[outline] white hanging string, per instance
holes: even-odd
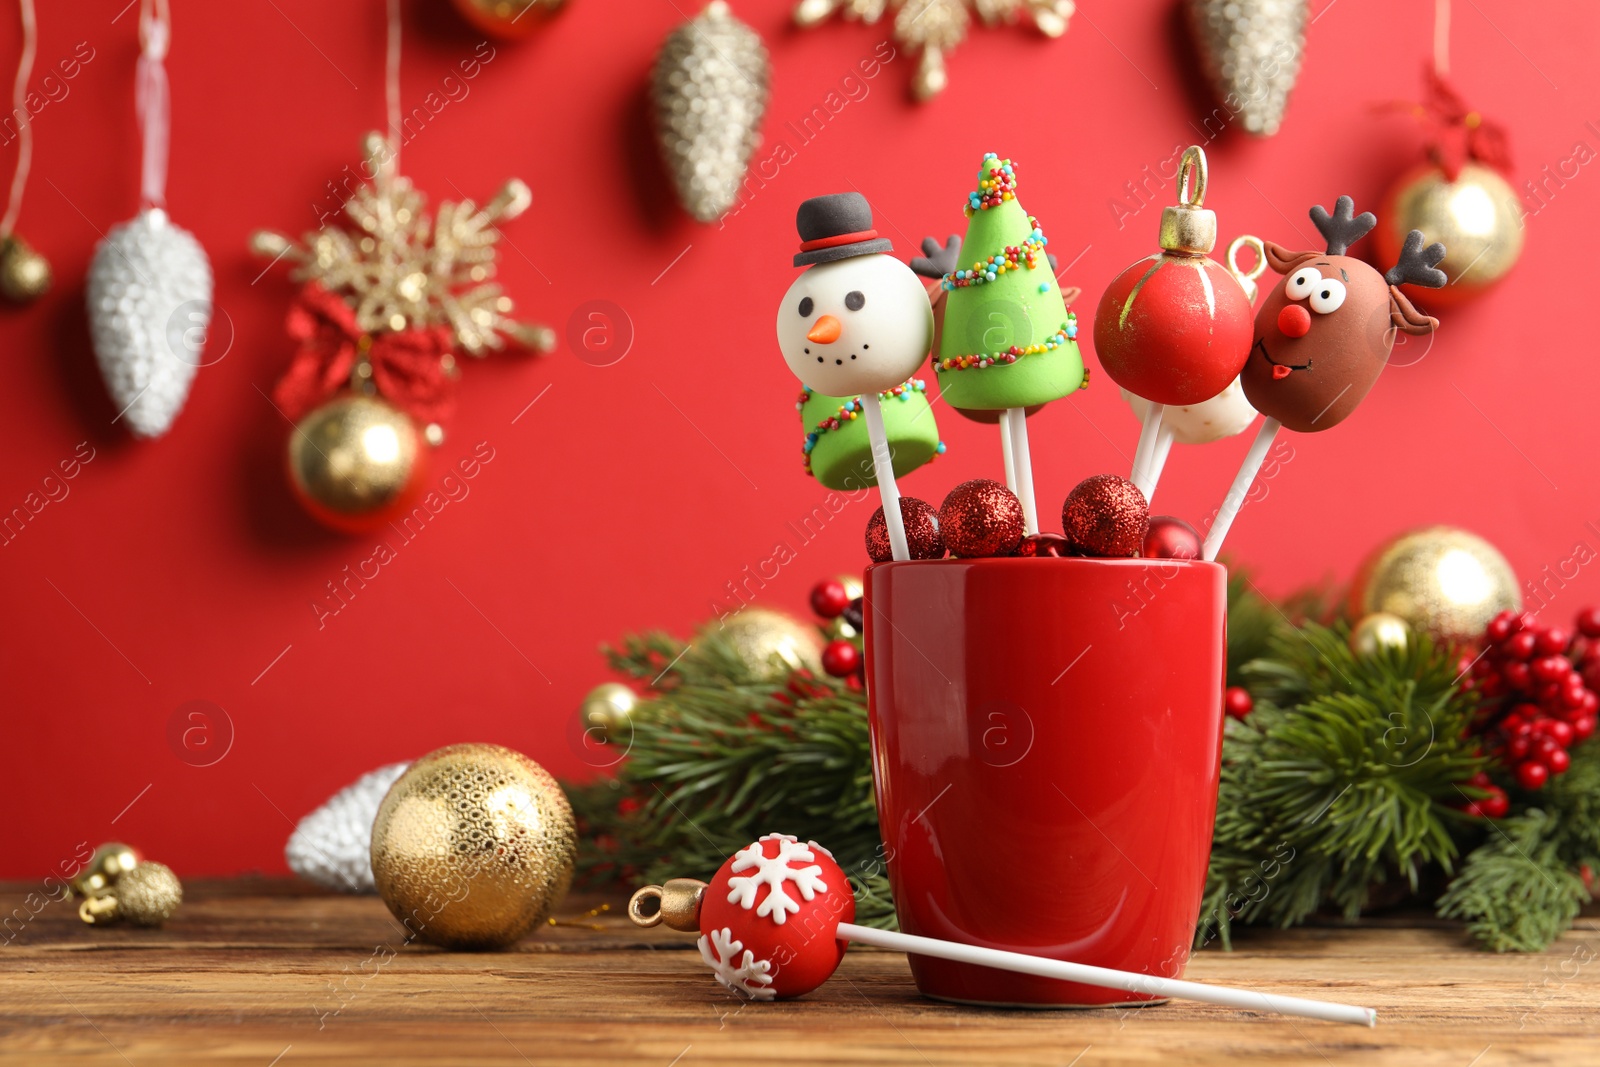
[[[385,93],[386,105],[387,136],[389,143],[388,168],[395,173],[399,173],[399,157],[401,145],[400,67],[401,57],[402,24],[399,0],[388,0],[387,7],[388,31],[387,40]]]
[[[1451,7],[1450,0],[1436,0],[1433,49],[1435,70],[1442,76],[1447,76],[1449,72],[1449,38],[1451,15]]]
[[[33,0],[20,0],[23,41],[16,79],[14,85],[12,116],[18,123],[18,154],[6,212],[0,220],[0,241],[11,236],[20,211],[23,194],[31,166],[33,139],[32,122],[26,106],[27,89],[37,50],[37,27]]]
[[[170,91],[164,62],[170,46],[171,30],[169,0],[142,0],[139,27],[141,51],[136,70],[136,114],[142,137],[141,208],[164,207],[170,143]]]

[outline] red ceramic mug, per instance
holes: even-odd
[[[1225,569],[1202,561],[1038,558],[896,562],[876,565],[866,571],[865,644],[877,803],[899,925],[908,933],[1167,977],[1180,976],[1192,943],[1207,870],[1218,788],[1225,651]],[[1139,995],[911,955],[916,985],[927,996],[961,1002],[1039,1007],[1101,1006],[1149,1001]]]

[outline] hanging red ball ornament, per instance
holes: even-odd
[[[1154,516],[1149,519],[1149,526],[1144,538],[1141,555],[1147,558],[1197,559],[1201,557],[1202,539],[1193,526],[1184,520],[1171,516]]]
[[[1066,537],[1075,549],[1085,555],[1108,557],[1131,557],[1137,555],[1143,546],[1148,525],[1148,509],[1143,493],[1130,481],[1119,476],[1107,474],[1089,477],[1073,489],[1063,506],[1062,521]]]
[[[824,619],[838,618],[849,607],[852,598],[843,583],[837,579],[826,579],[817,583],[810,592],[810,604],[814,613]]]
[[[530,37],[547,21],[564,7],[566,0],[452,0],[452,4],[463,17],[481,32],[502,40],[516,40]]]
[[[1226,714],[1238,720],[1242,721],[1248,717],[1253,710],[1253,698],[1247,689],[1237,686],[1225,688],[1224,697],[1224,707]]]
[[[911,497],[900,497],[900,507],[911,559],[923,560],[944,558],[946,549],[940,532],[939,513],[927,502]],[[870,558],[875,562],[886,562],[893,559],[883,507],[879,506],[870,519],[865,534],[866,547]]]
[[[827,644],[822,654],[822,666],[830,676],[842,678],[855,674],[861,665],[861,652],[852,641],[837,639]]]
[[[1151,402],[1173,405],[1193,405],[1216,397],[1236,379],[1249,355],[1254,329],[1251,303],[1240,284],[1225,266],[1208,257],[1216,242],[1216,214],[1202,207],[1207,182],[1204,151],[1193,145],[1184,152],[1177,177],[1180,204],[1164,208],[1160,228],[1161,252],[1128,266],[1105,290],[1094,316],[1094,344],[1102,366],[1118,385]]]
[[[977,558],[1013,555],[1024,534],[1024,520],[1022,507],[1018,499],[1005,485],[991,479],[975,479],[956,486],[945,498],[938,515],[939,527],[945,546],[957,557]]]

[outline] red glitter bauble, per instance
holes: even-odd
[[[829,643],[824,649],[821,659],[823,668],[830,676],[842,678],[852,674],[859,668],[861,661],[860,650],[849,640],[838,639]]]
[[[1129,557],[1137,555],[1143,546],[1149,522],[1147,503],[1143,494],[1132,482],[1118,475],[1096,475],[1084,480],[1071,491],[1063,507],[1063,528],[1066,536],[1075,548],[1087,555],[1110,557]]]
[[[941,537],[940,515],[930,504],[917,498],[903,496],[899,499],[911,560],[939,559],[945,555],[945,545]],[[886,562],[893,559],[884,510],[881,505],[873,514],[866,529],[865,542],[869,556],[875,562]]]
[[[1201,555],[1202,538],[1190,523],[1172,516],[1155,516],[1150,518],[1148,528],[1143,540],[1141,555],[1147,558],[1198,559]]]
[[[1063,535],[1051,533],[1041,533],[1025,537],[1017,547],[1015,554],[1020,557],[1067,557],[1072,555],[1070,544]]]
[[[939,523],[945,545],[954,556],[976,558],[1012,555],[1024,535],[1023,511],[1018,498],[1004,485],[991,479],[975,479],[956,486],[946,497],[939,511]]]
[[[830,619],[838,617],[849,607],[852,598],[842,582],[837,579],[825,579],[815,584],[810,593],[810,603],[813,611],[821,618]]]

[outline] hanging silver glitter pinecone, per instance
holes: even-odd
[[[1219,126],[1235,120],[1250,134],[1267,137],[1277,132],[1301,66],[1309,7],[1307,0],[1187,0],[1189,20],[1197,44],[1202,65],[1224,107],[1233,117],[1218,117]]]
[[[343,892],[374,893],[376,888],[371,868],[370,847],[372,828],[380,803],[392,784],[408,767],[410,763],[395,763],[370,772],[342,790],[299,821],[286,846],[285,855],[289,866],[298,875],[323,887]]]
[[[700,222],[716,221],[736,203],[751,157],[760,140],[758,128],[767,103],[770,72],[767,52],[755,31],[732,16],[724,0],[713,0],[699,16],[678,27],[666,38],[653,69],[651,90],[660,144],[683,206]]]
[[[161,208],[149,208],[127,223],[113,228],[97,248],[88,272],[87,302],[91,334],[101,372],[121,418],[136,437],[151,438],[164,434],[183,405],[202,358],[212,307],[213,280],[206,254],[191,234],[172,223]]]

